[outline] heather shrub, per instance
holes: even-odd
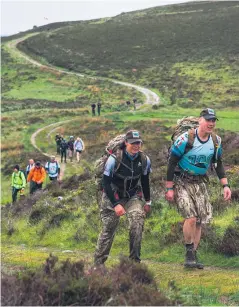
[[[234,227],[230,226],[226,229],[226,230],[221,242],[220,243],[218,247],[218,252],[222,253],[227,256],[239,256],[239,226]]]
[[[10,276],[4,275],[2,279],[2,305],[15,306],[65,306],[69,305],[86,306],[95,306],[93,305],[104,306],[108,305],[115,306],[121,305],[148,306],[157,306],[174,305],[176,302],[170,300],[163,295],[158,289],[151,273],[145,265],[133,263],[127,259],[122,258],[119,264],[108,270],[103,267],[99,267],[86,271],[84,261],[78,261],[74,263],[68,260],[58,264],[58,258],[50,254],[49,258],[47,258],[44,266],[36,272],[26,272],[19,276]]]

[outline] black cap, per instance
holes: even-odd
[[[38,160],[35,164],[35,166],[41,166],[41,162],[39,161]]]
[[[14,168],[15,169],[17,169],[19,171],[20,168],[19,165],[15,165]]]
[[[127,142],[131,144],[137,142],[141,142],[142,144],[142,140],[140,135],[138,131],[136,130],[131,130],[127,132],[125,138]]]
[[[207,109],[203,109],[200,114],[200,117],[204,117],[207,120],[214,119],[218,120],[217,116],[216,118],[216,113],[213,109],[209,108],[205,108]]]

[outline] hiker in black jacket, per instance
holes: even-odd
[[[104,191],[100,205],[100,212],[103,225],[103,229],[99,236],[95,254],[95,265],[101,265],[106,261],[110,252],[117,226],[121,215],[127,214],[130,228],[129,238],[130,242],[130,254],[129,258],[140,263],[140,255],[142,235],[146,213],[150,211],[151,202],[150,197],[149,175],[151,171],[151,164],[149,158],[141,151],[142,141],[138,131],[132,130],[127,132],[125,139],[125,148],[121,150],[121,162],[115,170],[116,163],[116,159],[111,155],[105,164],[103,180]]]
[[[63,157],[65,161],[64,161],[66,164],[66,157],[67,153],[68,145],[65,139],[62,139],[60,146],[61,158],[61,162],[63,162]]]

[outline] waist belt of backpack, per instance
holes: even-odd
[[[124,180],[124,186],[123,197],[125,197],[129,198],[136,194],[138,187],[138,185],[137,185],[133,188],[127,191],[126,189],[127,187],[127,181],[132,180],[139,179],[141,176],[141,174],[137,175],[139,176],[134,176],[126,177],[122,175],[115,173],[117,174],[113,174],[117,177]],[[131,191],[134,191],[135,189],[135,193],[133,195]]]
[[[175,173],[175,176],[183,180],[187,181],[191,183],[205,182],[209,180],[208,179],[207,175],[192,175],[185,172],[178,172],[180,173]]]

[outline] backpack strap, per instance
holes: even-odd
[[[116,162],[114,172],[117,172],[122,162],[123,156],[123,150],[121,149],[117,149],[115,156],[116,156]]]
[[[144,170],[146,170],[147,166],[147,155],[142,151],[140,151],[139,154],[141,159],[142,167],[142,172],[143,174]]]
[[[215,169],[217,166],[218,154],[219,148],[221,144],[221,138],[219,137],[214,133],[212,133],[211,136],[213,141],[214,147],[214,152],[213,161],[212,161],[214,165]]]
[[[185,150],[185,154],[193,148],[193,144],[196,136],[196,132],[194,128],[192,128],[188,130],[188,140]]]

